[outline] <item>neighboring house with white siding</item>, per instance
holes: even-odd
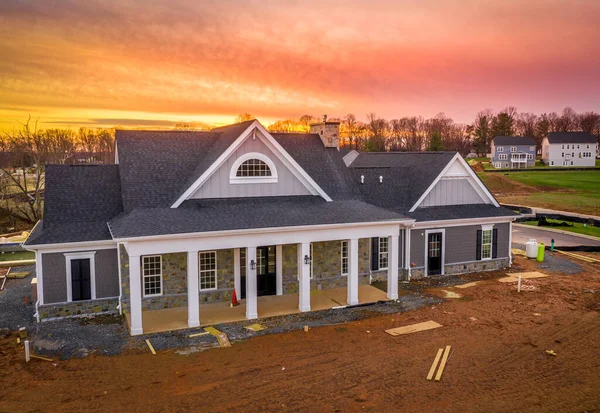
[[[598,142],[596,137],[586,132],[553,132],[543,139],[542,146],[542,159],[545,164],[549,166],[582,167],[591,167],[595,166],[595,159],[598,148]]]
[[[490,165],[494,168],[501,169],[523,169],[535,167],[535,162],[536,148],[535,141],[532,137],[510,136],[497,136],[492,140],[491,147]]]
[[[339,123],[326,121],[312,126],[309,134],[269,133],[257,120],[204,131],[116,131],[116,165],[47,165],[43,220],[38,223],[23,247],[35,251],[38,297],[36,316],[41,319],[118,310],[124,314],[131,335],[147,333],[157,320],[167,320],[169,328],[188,328],[210,323],[216,314],[220,320],[239,319],[238,308],[228,307],[234,293],[241,300],[246,318],[253,319],[265,314],[263,296],[286,296],[290,312],[315,310],[315,290],[344,289],[341,300],[352,306],[367,300],[358,291],[375,280],[387,280],[387,298],[397,299],[400,279],[498,269],[510,266],[511,225],[516,213],[501,207],[461,156],[453,152],[391,153],[346,153],[345,160],[339,149]]]

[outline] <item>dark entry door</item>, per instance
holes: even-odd
[[[70,261],[71,267],[72,300],[75,301],[91,299],[91,282],[90,259],[74,259]]]
[[[442,233],[429,233],[428,236],[428,241],[427,245],[428,249],[428,261],[427,265],[428,269],[428,275],[437,275],[441,274],[442,256]]]
[[[276,246],[264,246],[257,248],[257,295],[259,296],[276,294]]]

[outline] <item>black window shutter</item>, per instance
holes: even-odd
[[[371,269],[376,272],[379,268],[379,238],[376,237],[371,239]]]
[[[482,251],[482,230],[477,230],[476,249],[476,260],[481,260]]]
[[[498,229],[493,229],[492,249],[492,257],[493,259],[497,258],[497,245],[498,233]]]

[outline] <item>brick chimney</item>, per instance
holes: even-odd
[[[310,133],[318,134],[320,137],[325,147],[330,148],[335,148],[339,149],[340,138],[339,135],[339,128],[340,122],[327,121],[327,115],[324,115],[322,122],[310,125]]]

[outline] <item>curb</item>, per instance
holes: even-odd
[[[543,227],[530,225],[515,223],[513,223],[513,227],[514,226],[525,228],[533,228],[545,231],[558,233],[587,239],[595,241],[600,241],[600,237],[596,237],[588,235],[567,231],[550,228]]]

